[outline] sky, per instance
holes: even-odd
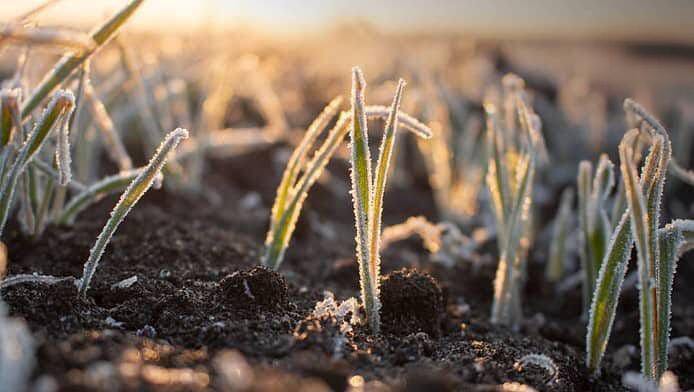
[[[273,32],[306,34],[339,21],[365,21],[385,30],[432,30],[457,31],[486,36],[521,38],[601,38],[676,42],[694,44],[694,0],[401,0],[151,0],[147,0],[131,24],[133,29],[162,29],[168,31],[191,31],[203,24],[212,24],[217,27],[251,26]],[[125,4],[126,0],[63,0],[46,12],[42,20],[51,23],[93,25]],[[1,0],[0,5],[0,21],[6,21],[38,4],[44,0]]]

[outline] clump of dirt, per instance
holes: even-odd
[[[259,306],[266,309],[283,308],[287,306],[288,302],[288,290],[286,281],[284,277],[278,273],[261,266],[256,266],[249,270],[245,270],[237,271],[232,274],[225,277],[219,282],[219,302],[227,302],[236,307],[248,307]]]
[[[436,280],[428,274],[412,269],[403,269],[389,273],[383,278],[381,284],[381,298],[382,304],[381,313],[384,332],[399,335],[406,335],[419,332],[425,332],[434,337],[440,336],[442,321],[445,315],[445,300],[443,292]]]

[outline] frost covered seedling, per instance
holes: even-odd
[[[320,175],[323,169],[336,149],[341,143],[348,128],[348,122],[344,116],[340,117],[312,160],[306,161],[309,153],[316,140],[339,111],[342,98],[338,97],[333,99],[309,127],[304,137],[293,152],[288,162],[278,189],[272,210],[270,226],[265,243],[265,251],[262,261],[264,265],[277,270],[283,260],[283,256],[295,227],[303,203],[311,187]],[[303,176],[299,176],[303,171]]]
[[[643,376],[650,380],[658,380],[667,368],[667,351],[669,338],[672,284],[677,261],[682,252],[692,249],[694,234],[694,222],[690,220],[676,220],[662,228],[659,227],[662,192],[668,167],[671,163],[671,148],[668,134],[661,124],[635,102],[626,99],[624,107],[628,115],[633,116],[637,126],[643,130],[633,129],[626,134],[619,146],[620,166],[628,208],[612,234],[599,274],[590,313],[587,338],[587,365],[596,372],[605,349],[615,315],[618,299],[632,247],[635,242],[638,256],[639,302],[641,330],[641,368]],[[635,162],[634,139],[644,132],[650,139],[650,149],[639,178]]]
[[[161,175],[160,173],[167,160],[169,153],[174,150],[181,140],[188,138],[188,131],[184,129],[179,128],[168,134],[157,150],[147,166],[143,169],[131,183],[122,195],[119,201],[113,210],[109,219],[99,235],[96,242],[90,251],[89,257],[84,266],[83,275],[79,282],[79,292],[81,296],[85,296],[97,267],[107,245],[118,227],[125,217],[144,194],[151,186],[157,176]]]
[[[604,153],[600,158],[593,177],[591,162],[583,161],[579,164],[579,169],[577,181],[578,195],[578,210],[581,239],[580,257],[581,261],[581,269],[583,273],[583,285],[584,313],[588,310],[595,283],[612,230],[611,224],[608,216],[607,205],[608,198],[614,187],[614,165]]]
[[[269,229],[266,238],[262,264],[275,270],[279,268],[284,258],[284,254],[288,246],[302,207],[310,189],[320,176],[323,170],[342,142],[349,131],[353,113],[341,112],[335,124],[329,131],[327,136],[315,153],[313,158],[307,161],[309,153],[324,130],[339,112],[342,101],[340,96],[331,101],[309,127],[303,138],[290,157],[277,190],[272,210]],[[397,118],[402,127],[422,137],[427,137],[432,133],[426,126],[407,114],[398,112]],[[366,106],[364,112],[367,118],[386,118],[390,115],[387,108],[380,106]]]
[[[523,88],[524,82],[515,75],[507,75],[504,79],[504,104],[500,104],[493,99],[487,99],[484,106],[487,116],[488,163],[487,182],[496,224],[498,249],[500,257],[494,284],[494,298],[491,315],[491,322],[516,327],[521,317],[521,301],[520,296],[526,268],[526,255],[530,239],[530,211],[532,203],[532,189],[538,151],[542,151],[544,143],[540,131],[540,118],[529,108]],[[503,106],[503,112],[498,111]]]
[[[356,229],[356,242],[362,300],[371,332],[378,335],[380,328],[380,306],[379,291],[380,269],[380,243],[382,207],[389,165],[392,156],[399,118],[398,112],[405,84],[404,80],[399,81],[386,124],[374,174],[371,168],[372,163],[368,144],[367,117],[364,95],[366,84],[360,68],[354,67],[352,78],[352,125],[350,129],[351,151],[351,177]]]

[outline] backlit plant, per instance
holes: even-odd
[[[332,100],[309,127],[301,141],[294,150],[288,161],[280,183],[277,190],[272,210],[269,229],[266,237],[264,253],[261,260],[262,264],[274,269],[278,269],[282,262],[296,225],[301,209],[310,189],[319,177],[323,170],[342,142],[349,131],[353,113],[347,112],[340,112],[337,121],[311,159],[307,160],[308,155],[323,131],[339,112],[342,101],[341,96]],[[423,138],[428,138],[431,134],[430,129],[405,113],[397,112],[396,116],[400,125],[404,128]],[[368,118],[386,118],[390,117],[390,112],[385,106],[364,106],[364,115]]]
[[[372,333],[378,334],[380,330],[380,303],[379,294],[380,272],[380,244],[382,207],[390,161],[392,157],[396,133],[398,128],[398,112],[405,84],[404,80],[399,81],[387,121],[385,127],[375,171],[373,173],[368,141],[367,118],[364,95],[366,84],[361,69],[354,67],[352,77],[352,125],[350,129],[351,151],[351,177],[356,229],[357,259],[358,261],[362,301]]]
[[[600,156],[598,165],[593,176],[592,164],[587,161],[580,162],[577,180],[578,198],[578,213],[581,238],[580,257],[583,274],[583,286],[584,312],[588,309],[596,280],[612,230],[608,214],[607,202],[615,184],[613,171],[614,165],[605,154]]]
[[[504,91],[504,100],[501,104],[490,98],[486,101],[484,107],[487,115],[488,165],[487,182],[496,224],[499,262],[494,283],[494,297],[491,315],[491,322],[516,327],[521,319],[521,291],[526,272],[526,255],[530,240],[530,211],[532,203],[532,185],[539,151],[543,148],[539,117],[530,110],[523,88],[523,81],[514,75],[508,75],[503,79]]]
[[[591,307],[587,335],[587,365],[596,373],[608,342],[627,265],[633,244],[636,243],[638,259],[639,299],[641,350],[641,372],[648,380],[657,381],[667,368],[667,351],[669,338],[672,286],[677,261],[681,254],[694,246],[694,220],[676,220],[662,228],[659,227],[662,193],[668,167],[672,167],[670,138],[666,130],[659,122],[634,101],[627,99],[624,105],[627,115],[634,121],[637,128],[626,133],[619,146],[620,166],[627,204],[627,210],[612,234],[599,274]],[[643,165],[639,179],[635,162],[634,141],[642,135],[650,138],[650,149]],[[674,172],[679,175],[689,175],[685,170],[678,167]]]

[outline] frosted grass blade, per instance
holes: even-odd
[[[401,79],[398,84],[386,124],[378,158],[375,175],[370,191],[368,241],[369,242],[368,265],[371,285],[369,293],[372,297],[373,309],[366,308],[371,315],[369,321],[373,333],[379,333],[380,325],[380,301],[379,297],[380,257],[380,243],[382,216],[382,208],[389,166],[392,156],[398,124],[397,116],[406,82]]]
[[[122,221],[130,211],[150,187],[164,166],[170,152],[176,148],[180,141],[188,137],[188,130],[178,128],[167,135],[144,170],[140,172],[124,192],[113,210],[109,219],[99,235],[96,242],[90,251],[89,257],[84,266],[83,275],[79,282],[79,295],[85,297],[99,262],[111,238]]]

